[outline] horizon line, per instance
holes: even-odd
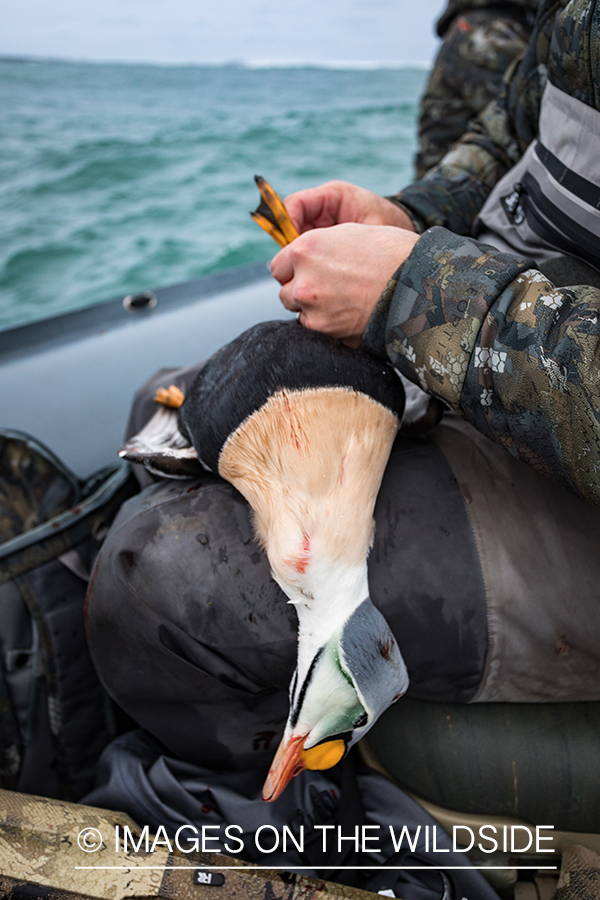
[[[266,59],[193,60],[167,60],[163,59],[143,60],[100,58],[94,59],[48,56],[32,54],[13,54],[0,52],[0,62],[27,63],[52,63],[135,66],[175,67],[222,68],[226,67],[257,70],[264,69],[305,68],[335,70],[367,71],[417,69],[422,71],[431,69],[431,63],[424,61],[402,62],[386,60],[362,60]]]

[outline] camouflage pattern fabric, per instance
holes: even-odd
[[[5,432],[0,435],[0,544],[34,528],[40,524],[65,511],[79,499],[79,486],[74,478],[48,451],[26,436],[15,432]]]
[[[560,876],[556,892],[551,900],[596,900],[600,895],[600,856],[589,848],[575,844],[570,844],[563,853]]]
[[[453,234],[439,227],[426,232],[381,297],[364,336],[369,352],[390,358],[402,373],[464,416],[481,432],[506,448],[509,452],[588,501],[600,505],[600,383],[597,358],[600,341],[600,290],[589,286],[557,289],[529,261]]]
[[[438,33],[445,39],[438,53],[422,99],[419,129],[419,148],[415,161],[416,176],[421,179],[428,170],[439,163],[446,152],[466,132],[469,121],[498,96],[504,73],[512,60],[525,51],[533,24],[535,0],[492,5],[476,0],[469,3],[458,3],[451,0],[438,25]]]
[[[497,14],[501,14],[508,11],[514,16],[520,15],[527,16],[531,25],[534,19],[540,0],[499,0],[495,3],[488,0],[448,0],[447,4],[436,25],[436,32],[440,38],[444,38],[456,18],[461,15],[467,14],[475,10],[488,10]]]
[[[527,54],[508,71],[502,96],[483,111],[475,126],[425,178],[405,190],[399,200],[423,226],[444,225],[451,229],[433,228],[423,235],[380,299],[364,337],[369,351],[386,356],[407,376],[467,418],[477,429],[538,470],[590,502],[600,505],[600,383],[598,365],[600,289],[585,283],[558,288],[539,271],[534,262],[458,236],[470,233],[472,221],[498,179],[516,162],[536,134],[541,94],[548,76],[556,86],[597,110],[600,103],[600,54],[597,34],[600,3],[595,0],[542,0]]]
[[[162,898],[166,900],[210,900],[214,898],[256,900],[368,900],[378,896],[359,889],[296,874],[256,867],[219,853],[169,851],[169,842],[162,831],[150,837],[123,813],[0,790],[0,897],[10,900],[126,900],[137,898]],[[123,840],[126,827],[128,840]]]

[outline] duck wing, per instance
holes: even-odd
[[[120,457],[134,463],[142,464],[152,473],[160,476],[179,479],[196,477],[205,470],[190,442],[179,429],[177,408],[161,405],[142,430],[126,442],[118,453]]]

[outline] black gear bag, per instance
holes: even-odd
[[[89,574],[95,555],[120,504],[138,489],[127,465],[119,463],[99,471],[82,483],[47,448],[25,434],[0,428],[0,787],[77,801],[90,788],[98,754],[115,733],[111,703],[100,684],[87,649],[84,620],[84,604]]]

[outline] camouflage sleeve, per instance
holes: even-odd
[[[533,261],[500,252],[494,248],[436,227],[425,232],[382,296],[364,335],[368,351],[389,359],[404,375],[460,413],[483,434],[505,447],[509,452],[588,501],[600,505],[600,289],[587,286],[556,288],[535,267]]]
[[[501,146],[497,146],[483,135],[469,132],[447,153],[440,164],[429,171],[423,179],[412,184],[398,195],[398,200],[414,221],[424,223],[424,228],[443,226],[459,234],[469,235],[475,219],[497,181],[517,162],[519,157],[510,158]],[[497,115],[497,104],[490,104],[501,128],[504,124],[502,114]]]
[[[471,130],[466,133],[449,150],[438,165],[429,170],[421,180],[413,183],[397,195],[400,202],[415,218],[424,222],[426,227],[441,226],[446,227],[458,234],[470,234],[474,220],[497,181],[521,158],[522,150],[515,138],[502,94],[497,100],[491,102],[470,125]],[[505,73],[505,79],[513,74],[517,61]]]

